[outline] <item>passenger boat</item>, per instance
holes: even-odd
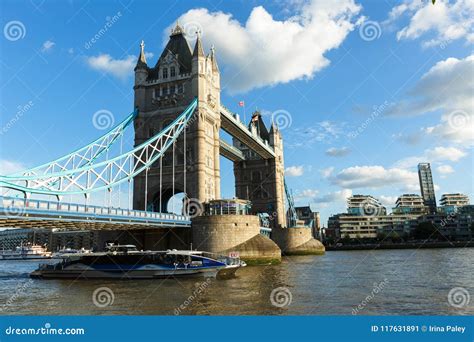
[[[61,259],[65,256],[67,256],[73,254],[85,254],[92,253],[92,250],[87,249],[83,248],[79,249],[66,248],[62,248],[52,254],[52,258],[55,259]]]
[[[186,250],[150,251],[138,251],[134,245],[109,245],[105,252],[81,253],[63,255],[61,262],[54,264],[43,264],[36,270],[29,275],[34,278],[87,278],[147,279],[182,276],[203,276],[207,277],[224,276],[231,276],[241,267],[247,265],[237,257],[216,256],[212,254],[200,251]]]
[[[40,245],[32,244],[22,245],[24,244],[18,246],[13,250],[4,250],[0,251],[0,260],[15,260],[38,259],[48,259],[52,257],[52,253],[47,251],[46,247]]]

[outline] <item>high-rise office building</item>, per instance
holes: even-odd
[[[431,168],[429,163],[419,163],[418,166],[418,171],[421,193],[425,206],[428,206],[430,213],[436,213],[436,202],[435,193],[432,175]]]

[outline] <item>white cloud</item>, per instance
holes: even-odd
[[[413,167],[422,162],[429,162],[431,163],[436,162],[449,161],[456,162],[467,155],[466,152],[463,151],[454,147],[442,147],[440,146],[433,149],[429,149],[425,150],[423,154],[419,156],[415,156],[404,158],[396,162],[394,166],[400,168],[406,168]]]
[[[301,191],[297,191],[295,195],[294,196],[295,201],[299,201],[299,202],[311,200],[319,193],[319,191],[314,189],[305,189]]]
[[[352,190],[348,189],[341,189],[343,190],[332,192],[330,192],[324,195],[319,197],[315,197],[313,200],[314,203],[320,203],[325,204],[332,203],[336,203],[340,202],[345,203],[348,197],[352,196]]]
[[[304,171],[304,167],[302,166],[290,166],[292,167],[287,167],[285,170],[285,175],[289,176],[298,177],[303,175]]]
[[[55,44],[53,41],[48,40],[46,41],[42,44],[42,48],[41,50],[42,52],[46,52],[53,48]]]
[[[323,178],[327,178],[331,176],[335,168],[333,167],[327,167],[329,168],[322,169],[321,168],[320,173]]]
[[[474,144],[474,103],[471,98],[474,91],[474,54],[463,59],[449,58],[439,62],[423,75],[416,85],[408,94],[408,98],[402,101],[388,109],[387,115],[416,115],[438,111],[442,112],[440,124],[423,129],[425,133],[444,140],[468,146]]]
[[[333,147],[325,151],[326,155],[334,157],[342,157],[347,155],[350,153],[350,149],[346,147],[339,148]]]
[[[401,185],[405,186],[418,184],[418,176],[416,172],[413,172],[399,168],[391,168],[387,169],[381,166],[355,166],[344,169],[331,178],[331,183],[342,187],[343,188],[353,189],[360,188],[378,188],[386,186]]]
[[[461,0],[448,2],[439,0],[433,5],[431,1],[409,0],[404,3],[393,8],[386,23],[392,24],[402,17],[410,16],[409,24],[397,32],[397,40],[413,40],[422,37],[426,37],[422,44],[425,48],[426,47],[448,43],[455,40],[463,39],[468,43],[474,42],[474,3],[470,0]]]
[[[313,0],[296,6],[294,15],[284,20],[277,20],[262,6],[254,7],[246,21],[243,25],[229,14],[220,11],[216,12],[211,12],[203,8],[189,10],[178,19],[182,26],[199,27],[202,32],[204,45],[215,44],[218,57],[227,65],[223,70],[226,75],[224,86],[228,86],[231,92],[243,92],[255,88],[289,82],[298,79],[311,79],[313,75],[331,63],[325,56],[327,52],[340,46],[347,36],[354,28],[357,15],[362,8],[352,0],[342,0],[330,3],[323,0]],[[166,37],[170,30],[171,26],[165,32]]]
[[[26,168],[23,164],[19,162],[2,159],[0,159],[0,175],[7,175],[21,171],[26,169]]]
[[[395,203],[397,199],[397,196],[386,196],[382,195],[379,197],[381,204],[389,208],[395,206]]]
[[[108,54],[101,54],[97,56],[91,56],[87,58],[87,64],[93,69],[116,77],[122,80],[134,75],[133,70],[136,64],[137,56],[130,55],[122,59],[115,59]],[[146,53],[145,57],[149,58],[153,57],[153,53]]]
[[[443,176],[449,174],[454,173],[454,169],[449,165],[441,165],[436,168],[437,172]]]
[[[289,130],[285,135],[285,146],[294,148],[297,147],[308,147],[318,142],[323,143],[329,143],[337,139],[344,134],[344,130],[346,123],[342,122],[338,123],[329,121],[321,121],[312,126],[300,127]]]
[[[136,64],[137,57],[130,55],[123,59],[113,59],[110,55],[106,54],[101,54],[97,56],[92,56],[87,58],[87,62],[90,67],[101,72],[112,75],[120,79],[124,79],[128,77],[133,75],[133,70]]]

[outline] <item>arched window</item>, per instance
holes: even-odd
[[[168,77],[168,70],[167,68],[163,68],[162,75],[163,79],[167,79]]]
[[[170,77],[174,77],[176,76],[175,67],[173,66],[171,67],[170,68]]]

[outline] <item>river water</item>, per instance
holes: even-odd
[[[474,248],[449,249],[388,250],[366,251],[331,251],[322,256],[298,256],[285,258],[280,265],[247,267],[239,270],[235,278],[223,280],[202,278],[143,280],[46,280],[30,279],[28,274],[37,267],[38,261],[0,261],[0,314],[41,315],[195,315],[419,315],[474,315]],[[448,301],[450,291],[452,300]]]

